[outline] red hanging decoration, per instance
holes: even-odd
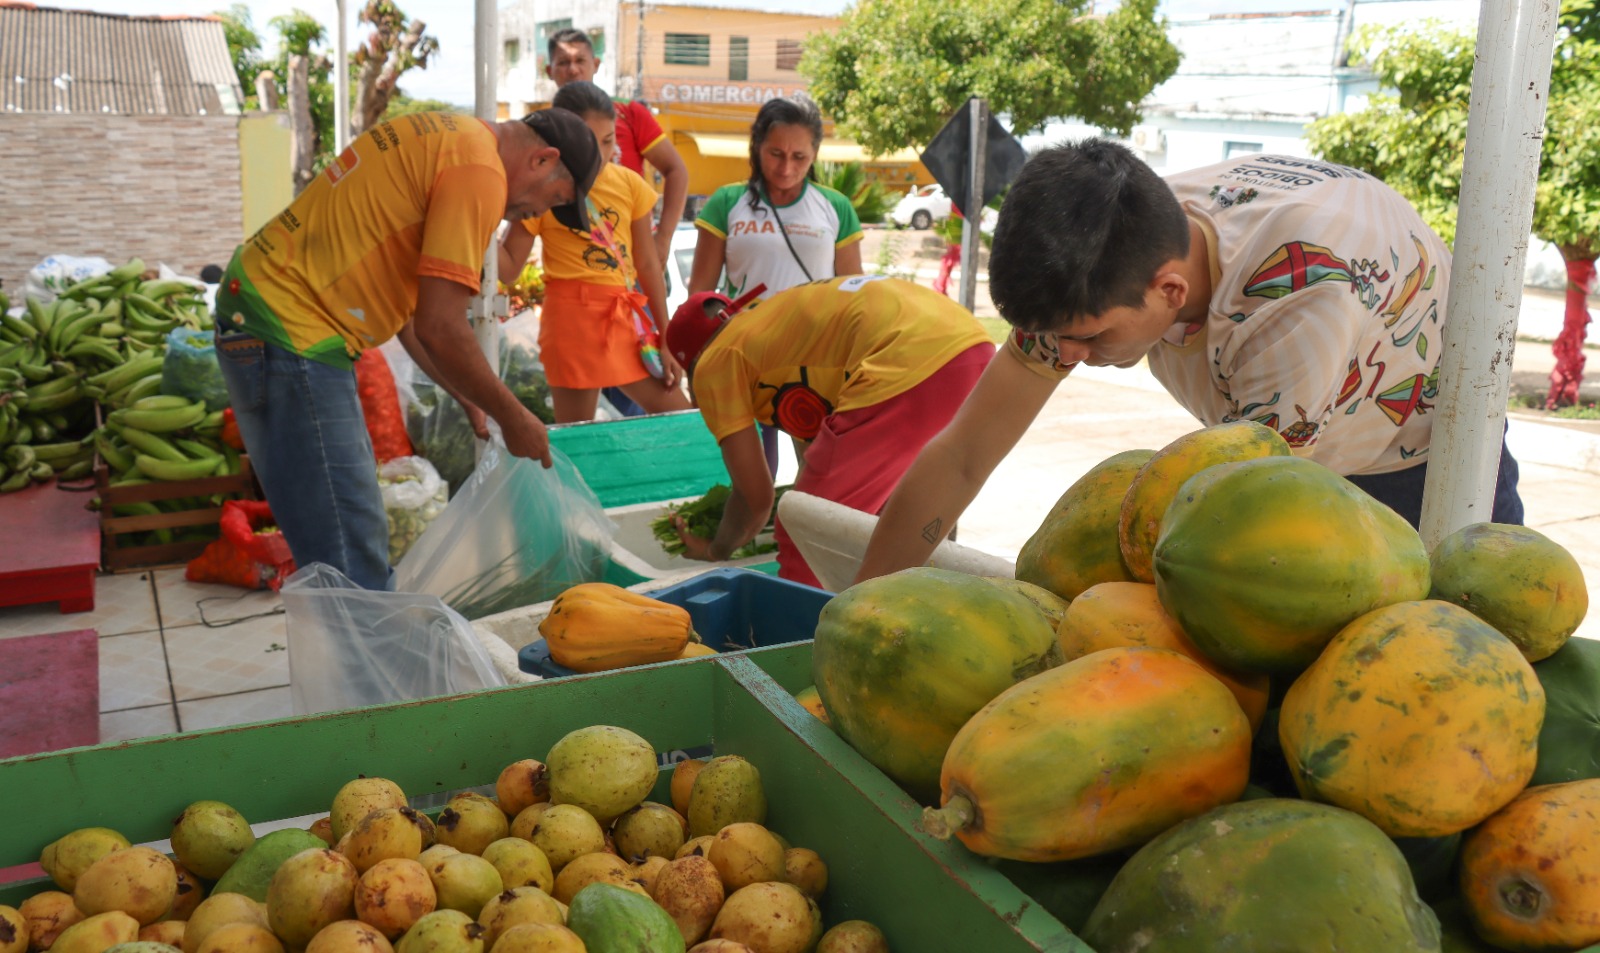
[[[1568,259],[1566,263],[1568,278],[1563,328],[1553,346],[1556,363],[1550,377],[1550,387],[1545,406],[1547,410],[1577,403],[1586,360],[1583,350],[1587,327],[1591,319],[1587,306],[1587,297],[1594,285],[1596,274],[1595,261],[1593,257],[1585,259]]]

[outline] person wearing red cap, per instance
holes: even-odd
[[[510,453],[551,463],[545,427],[512,395],[485,360],[465,317],[471,295],[478,292],[483,255],[502,219],[517,221],[555,208],[557,216],[586,228],[585,199],[604,162],[589,130],[575,115],[536,115],[497,124],[448,113],[426,111],[379,123],[354,140],[289,205],[238,248],[223,276],[216,300],[217,357],[241,434],[272,511],[299,566],[323,561],[367,589],[389,585],[387,521],[352,367],[362,352],[397,335],[423,371],[471,410],[495,418]]]
[[[698,292],[677,310],[666,332],[666,347],[688,371],[692,394],[721,450],[733,488],[715,539],[690,535],[680,520],[677,529],[690,559],[721,560],[755,537],[770,517],[775,492],[755,423],[776,427],[805,443],[803,465],[794,489],[876,514],[925,442],[947,425],[996,350],[979,322],[957,302],[910,282],[886,277],[854,275],[792,287],[741,309],[765,289],[752,289],[735,302],[716,292]],[[780,521],[776,529],[781,578],[819,585]]]

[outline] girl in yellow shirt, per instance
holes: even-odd
[[[590,231],[568,228],[548,213],[511,228],[500,251],[502,274],[516,274],[528,257],[534,236],[541,236],[546,291],[540,319],[539,344],[557,423],[594,419],[600,389],[615,386],[650,413],[690,409],[690,403],[680,387],[681,366],[659,348],[659,331],[651,315],[666,315],[662,269],[654,249],[651,216],[657,195],[637,173],[608,162],[588,192]],[[559,89],[552,107],[576,113],[594,133],[603,157],[615,153],[615,112],[609,97],[590,82],[574,82]]]

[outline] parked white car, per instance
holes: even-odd
[[[890,221],[897,225],[923,230],[930,228],[934,222],[948,217],[951,213],[952,203],[941,185],[936,183],[913,189],[901,198],[888,214]]]
[[[945,219],[952,214],[952,201],[945,193],[941,185],[931,184],[908,192],[888,214],[889,220],[899,226],[910,226],[919,230],[930,228],[934,222]],[[998,213],[994,208],[985,207],[980,222],[981,230],[985,233],[992,233],[998,218]]]
[[[692,273],[694,253],[698,238],[698,229],[689,221],[679,222],[675,230],[669,248],[669,260],[665,263],[667,275],[666,284],[668,319],[689,296],[688,285]]]

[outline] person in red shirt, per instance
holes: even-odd
[[[646,105],[638,100],[613,99],[616,116],[617,163],[643,176],[646,161],[663,176],[660,223],[654,235],[658,261],[667,262],[672,235],[684,211],[688,184],[688,171],[682,159]],[[576,81],[592,82],[601,62],[595,55],[590,37],[581,30],[569,28],[557,32],[548,39],[546,74],[559,88]]]

